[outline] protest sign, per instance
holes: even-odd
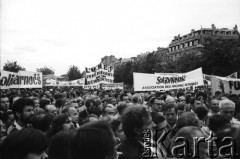
[[[43,81],[44,81],[44,86],[81,86],[83,87],[85,83],[85,78],[81,78],[76,80],[68,81],[60,81],[56,80],[46,77],[45,77]]]
[[[90,68],[86,68],[86,74],[87,84],[88,86],[92,85],[93,87],[97,87],[94,85],[98,85],[99,88],[99,84],[104,83],[113,83],[114,81],[114,68],[113,66],[109,66],[105,65],[102,63],[100,63],[100,64],[94,67]]]
[[[21,71],[20,71],[17,73],[6,71],[1,71],[0,82],[0,89],[18,88],[42,88],[42,73],[40,72]]]
[[[231,78],[215,76],[212,75],[211,78],[212,90],[212,94],[215,94],[216,91],[218,91],[231,94],[240,94],[240,79]]]
[[[206,74],[203,74],[204,85],[212,86],[211,85],[211,76]]]
[[[162,90],[177,89],[188,88],[192,86],[199,86],[204,85],[203,82],[202,68],[198,68],[200,69],[197,69],[187,73],[173,74],[163,75],[159,74],[155,74],[135,73],[134,71],[133,75],[134,81],[134,90],[137,91],[147,91]]]
[[[84,87],[82,88],[87,89],[99,89],[100,88],[100,84],[93,84],[89,85],[84,85]]]
[[[123,81],[122,83],[104,83],[100,84],[100,87],[105,90],[118,89],[123,89],[124,87]]]

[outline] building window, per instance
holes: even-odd
[[[192,45],[192,41],[189,42],[189,47],[193,46]]]
[[[194,45],[197,45],[198,44],[198,40],[195,40],[194,43]]]
[[[196,37],[198,34],[198,32],[196,32],[195,35]]]
[[[188,43],[185,43],[185,48],[187,48],[188,47]]]

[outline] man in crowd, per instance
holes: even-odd
[[[34,112],[33,110],[34,106],[34,101],[27,97],[24,97],[19,99],[13,104],[13,108],[12,108],[15,120],[13,124],[8,128],[7,133],[8,134],[9,134],[16,131],[23,129],[21,128],[29,127],[30,119],[33,116]]]
[[[177,120],[177,111],[178,113],[176,105],[172,103],[168,104],[166,104],[163,108],[163,113],[169,125],[173,128],[173,127],[175,124]]]
[[[143,100],[141,95],[137,93],[133,95],[132,101],[134,105],[139,105],[143,104]]]
[[[142,154],[143,154],[144,143],[143,142],[143,131],[146,130],[152,130],[152,128],[156,126],[152,120],[150,114],[144,106],[134,106],[127,108],[122,116],[122,125],[125,136],[126,134],[126,139],[119,147],[119,151],[123,154],[119,156],[119,159],[142,159],[144,158]]]
[[[215,99],[212,99],[210,103],[209,108],[208,116],[210,116],[215,115],[219,113],[219,100]]]
[[[129,97],[126,93],[125,93],[121,95],[120,98],[121,101],[128,103],[130,102]]]
[[[6,113],[8,110],[10,105],[9,100],[7,96],[1,96],[0,99],[1,100],[0,113]]]
[[[64,113],[68,115],[69,115],[69,118],[70,116],[72,120],[71,120],[75,128],[79,128],[80,127],[78,123],[79,121],[79,114],[76,108],[72,106],[66,106],[62,111],[62,113]]]
[[[152,97],[152,99],[151,97],[149,104],[150,102],[151,111],[154,112],[161,112],[162,110],[163,104],[164,106],[164,101],[159,99],[159,98]]]
[[[100,116],[101,114],[100,108],[98,106],[95,100],[93,99],[87,99],[86,104],[85,102],[86,109],[83,111],[79,113],[79,124],[81,124],[84,119],[89,115],[92,114],[96,114],[94,115]]]
[[[48,104],[50,105],[46,105],[44,108],[45,112],[52,116],[53,119],[58,113],[58,111],[56,107],[54,106],[56,105]]]
[[[220,109],[220,114],[226,116],[230,122],[232,126],[236,126],[240,127],[240,121],[239,121],[233,117],[233,116],[235,112],[235,103],[232,101],[227,99],[225,100],[220,101],[219,105]]]
[[[111,117],[109,118],[113,119],[117,112],[117,108],[113,105],[111,104],[107,104],[107,106],[103,108],[102,115],[104,117]]]

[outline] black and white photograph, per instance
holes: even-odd
[[[240,0],[234,0],[57,0],[0,0],[0,153],[0,159],[178,159],[240,159]]]

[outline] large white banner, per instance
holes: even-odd
[[[124,83],[123,82],[121,83],[107,83],[109,84],[105,83],[100,84],[100,87],[105,90],[109,90],[113,89],[111,90],[119,89],[123,89],[124,87]]]
[[[20,71],[17,73],[6,71],[1,71],[0,82],[0,89],[18,88],[42,88],[42,73],[40,72],[21,71]]]
[[[76,80],[68,81],[60,81],[46,77],[44,79],[44,86],[81,86],[83,87],[85,83],[85,78],[81,78]]]
[[[179,89],[184,88],[188,88],[192,86],[199,86],[204,85],[203,81],[202,68],[198,68],[200,69],[197,69],[187,73],[173,74],[169,74],[163,75],[159,74],[155,74],[135,73],[134,71],[133,75],[134,81],[134,91],[147,91],[162,90]]]
[[[114,81],[114,68],[113,66],[109,66],[105,65],[102,63],[100,63],[100,64],[94,67],[90,68],[86,68],[86,73],[87,85],[89,86],[93,86],[95,88],[97,85],[99,88],[99,84],[104,83],[113,83]]]
[[[240,79],[231,78],[215,76],[212,75],[211,78],[212,90],[212,94],[215,94],[216,91],[218,91],[231,94],[240,94]]]
[[[87,89],[100,89],[100,84],[93,84],[89,85],[86,85],[82,88]]]

